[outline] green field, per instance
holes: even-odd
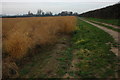
[[[114,25],[120,26],[120,20],[118,19],[104,19],[92,18],[86,18],[89,20],[97,21],[106,23]]]

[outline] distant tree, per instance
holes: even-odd
[[[67,16],[68,12],[66,11],[62,11],[59,15],[63,16]]]
[[[70,16],[73,15],[73,12],[68,12]]]
[[[58,16],[58,14],[54,14],[54,16]]]
[[[37,11],[37,15],[42,15],[43,11],[40,9],[38,10]]]
[[[32,12],[28,11],[28,15],[30,15],[30,13]]]
[[[46,12],[45,16],[53,16],[53,13],[51,12]]]
[[[75,16],[78,16],[78,13],[76,12],[72,14]]]
[[[28,15],[33,15],[33,13],[32,13],[29,11],[28,10]]]
[[[54,14],[51,12],[49,12],[49,15],[52,16]]]
[[[61,11],[63,12],[57,14],[60,16],[72,16],[73,14],[73,12],[69,11],[71,12],[67,11]]]
[[[42,12],[42,16],[46,15],[44,14],[46,13]]]

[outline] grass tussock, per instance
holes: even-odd
[[[19,75],[18,70],[19,72],[19,69],[15,62],[13,62],[13,60],[9,57],[5,58],[2,62],[2,75],[5,75],[1,77],[4,79],[9,78],[9,77],[13,78],[17,78]]]
[[[20,58],[24,56],[24,54],[25,56],[28,49],[29,48],[31,47],[31,39],[25,35],[23,34],[19,34],[21,33],[17,32],[12,34],[8,37],[8,39],[4,41],[4,46],[2,47],[4,47],[6,52],[10,55],[12,56],[10,57],[16,58]]]
[[[40,46],[48,44],[51,44],[57,41],[57,36],[58,38],[60,33],[64,34],[68,34],[75,30],[76,22],[76,17],[71,16],[71,17],[65,16],[67,17],[40,17],[24,18],[3,18],[3,22],[2,20],[3,26],[3,50],[12,57],[17,59],[21,58],[26,55],[29,49],[29,48],[33,48],[36,45],[40,45]]]

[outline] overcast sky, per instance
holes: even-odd
[[[34,12],[32,13],[37,13],[35,12],[39,9],[41,9],[46,12],[46,11],[50,11],[54,13],[58,13],[62,11],[71,11],[81,13],[92,10],[100,8],[107,6],[112,5],[120,1],[118,0],[2,0],[2,11],[0,11],[0,14],[7,14],[11,15],[18,14],[25,14],[29,11]]]

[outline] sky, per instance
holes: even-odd
[[[61,12],[62,11],[71,11],[81,13],[96,9],[97,9],[111,5],[115,4],[116,3],[120,1],[118,0],[2,0],[0,3],[0,7],[2,7],[2,11],[1,9],[0,14],[6,14],[10,15],[21,14],[27,14],[28,11],[31,11],[32,13],[36,13],[38,9],[41,9],[46,12],[49,11],[53,12],[54,14],[57,13]]]

